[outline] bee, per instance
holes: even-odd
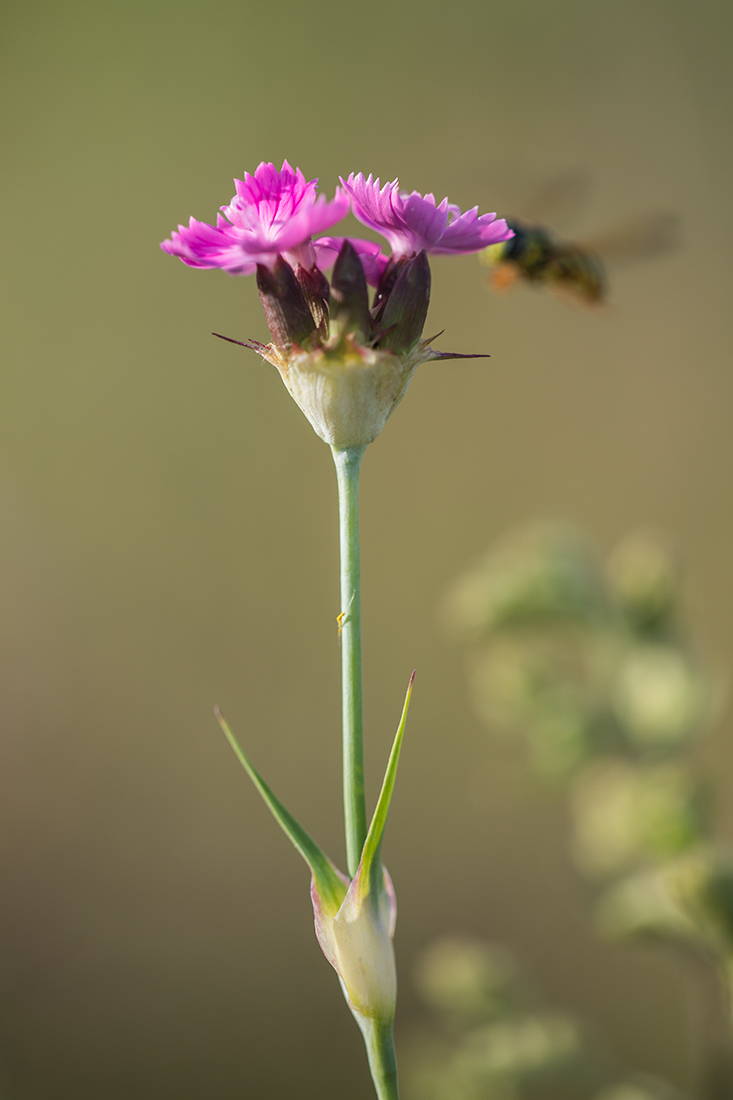
[[[562,242],[544,228],[525,224],[517,220],[508,220],[507,224],[514,232],[514,237],[504,242],[489,246],[480,255],[481,262],[491,268],[490,285],[496,291],[507,290],[520,280],[536,286],[542,285],[561,293],[568,293],[585,305],[596,305],[606,301],[607,279],[605,267],[599,256],[585,246]]]
[[[515,234],[510,240],[489,246],[479,254],[480,261],[490,269],[489,284],[495,291],[504,291],[521,284],[547,288],[568,301],[591,307],[602,306],[608,298],[608,265],[657,257],[675,248],[679,242],[679,217],[671,212],[653,212],[630,217],[594,240],[578,243],[567,242],[542,225],[538,213],[525,219],[511,219],[506,222]],[[576,208],[582,198],[578,190],[584,179],[571,172],[550,181],[535,202],[535,206]]]

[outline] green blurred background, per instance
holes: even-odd
[[[209,335],[266,336],[254,281],[188,269],[159,251],[158,242],[190,214],[207,221],[233,194],[232,176],[286,156],[331,195],[339,172],[368,171],[461,204],[511,214],[550,177],[574,171],[592,184],[569,230],[592,234],[640,210],[680,212],[684,245],[673,254],[619,272],[606,316],[570,310],[541,292],[493,298],[475,257],[436,259],[429,327],[446,350],[491,352],[492,359],[422,366],[404,403],[365,458],[362,499],[367,761],[373,799],[410,672],[419,673],[385,854],[400,900],[398,1041],[409,1036],[420,1011],[409,978],[416,953],[438,933],[468,933],[509,942],[553,1000],[590,1020],[619,1058],[689,1087],[693,1071],[681,974],[663,953],[597,943],[567,853],[563,801],[530,779],[519,755],[489,741],[470,708],[460,654],[442,634],[435,608],[452,578],[508,526],[543,515],[581,523],[603,550],[639,523],[666,530],[687,563],[690,614],[707,653],[725,670],[733,658],[731,561],[733,456],[730,348],[730,5],[716,0],[522,0],[337,4],[199,2],[27,3],[6,5],[2,38],[3,340],[0,464],[3,888],[1,1086],[10,1100],[267,1097],[371,1097],[359,1036],[313,935],[306,873],[239,769],[211,714],[218,702],[256,762],[303,824],[343,863],[339,795],[339,659],[335,480],[330,458],[268,364]],[[720,835],[733,840],[730,739],[720,734],[699,755],[718,792]]]

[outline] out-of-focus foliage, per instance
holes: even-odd
[[[578,865],[590,874],[602,877],[621,871],[640,862],[665,858],[684,850],[704,837],[704,803],[699,787],[686,771],[678,765],[667,763],[660,765],[635,767],[626,761],[602,761],[595,767],[589,766],[581,774],[572,791],[572,810],[575,827],[575,854]]]
[[[519,971],[517,963],[505,949],[476,940],[445,940],[435,943],[421,958],[416,977],[422,997],[434,1015],[438,1034],[425,1035],[415,1052],[408,1076],[407,1100],[566,1100],[672,1100],[679,1096],[660,1082],[634,1077],[612,1062],[573,1017],[545,1008]]]
[[[706,729],[711,709],[710,684],[677,620],[677,572],[671,559],[651,536],[636,536],[620,546],[606,566],[599,563],[583,537],[570,528],[546,524],[510,535],[455,584],[447,605],[447,618],[454,633],[471,644],[471,677],[478,709],[490,724],[517,731],[525,738],[534,762],[544,771],[564,774],[576,771],[585,762],[603,753],[653,762],[673,757]]]
[[[702,667],[681,618],[678,569],[659,539],[638,534],[622,543],[604,564],[576,531],[556,525],[540,525],[507,537],[456,585],[446,605],[451,626],[471,644],[471,673],[478,709],[488,721],[523,736],[535,766],[568,780],[573,828],[573,850],[578,867],[598,884],[598,918],[602,929],[622,934],[641,932],[693,942],[726,958],[733,950],[733,888],[728,856],[711,844],[704,793],[685,759],[690,747],[708,729],[714,709],[714,680]]]
[[[480,1025],[493,1022],[516,1011],[526,998],[517,963],[509,952],[497,945],[488,945],[482,941],[446,938],[435,944],[423,955],[416,974],[418,989],[426,1003],[439,1013],[444,1024],[451,1029],[462,1031],[467,1024]]]
[[[733,863],[729,853],[710,845],[694,849],[676,860],[663,862],[642,871],[624,876],[603,892],[597,907],[599,928],[614,935],[647,934],[685,942],[708,951],[721,960],[727,972],[731,966],[731,944],[733,940]]]
[[[708,1095],[729,1096],[733,1087],[733,1039],[729,1005],[733,967],[733,856],[713,841],[705,792],[689,761],[690,750],[709,728],[719,694],[713,677],[701,664],[681,614],[679,570],[661,541],[646,533],[629,538],[603,563],[577,531],[556,525],[541,525],[508,536],[456,584],[445,607],[452,630],[469,644],[470,672],[477,708],[490,725],[504,728],[523,739],[534,767],[567,783],[572,831],[571,846],[576,865],[592,884],[598,930],[613,937],[646,936],[670,942],[715,970],[728,993],[717,998],[724,1038],[711,1053],[719,1063],[722,1048],[726,1082]],[[603,1096],[626,1096],[617,1089]]]

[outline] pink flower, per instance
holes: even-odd
[[[161,242],[160,247],[167,253],[177,256],[188,266],[199,268],[221,268],[231,275],[249,275],[255,272],[259,257],[250,257],[244,250],[233,228],[221,214],[217,214],[217,225],[215,226],[190,218],[188,227],[179,224],[178,231],[171,232],[171,238]]]
[[[449,204],[447,198],[437,205],[433,194],[400,193],[398,181],[389,182],[380,188],[380,180],[353,173],[346,180],[340,179],[344,189],[351,199],[353,213],[364,224],[382,234],[388,241],[395,256],[414,255],[422,250],[434,254],[460,254],[480,251],[489,245],[510,239],[514,235],[503,219],[497,220],[494,213],[478,216],[478,206],[464,213],[455,204]]]
[[[383,272],[389,261],[388,257],[382,253],[379,244],[367,240],[355,238],[337,238],[324,236],[313,241],[316,254],[316,261],[320,270],[325,271],[333,265],[342,247],[344,240],[348,240],[358,254],[365,272],[367,282],[372,286],[377,287]]]
[[[312,234],[324,231],[349,213],[349,200],[338,188],[335,197],[330,203],[322,196],[316,197],[317,179],[307,182],[299,169],[294,171],[285,160],[279,172],[272,163],[261,162],[253,177],[246,172],[244,181],[235,180],[236,193],[228,206],[222,207],[215,226],[191,218],[188,227],[180,225],[161,246],[164,251],[177,256],[190,267],[221,268],[231,274],[247,275],[255,272],[257,263],[271,267],[280,253],[294,266],[299,263],[310,270],[317,261],[311,241]]]

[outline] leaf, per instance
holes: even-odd
[[[273,815],[296,849],[310,868],[316,888],[323,904],[336,911],[344,899],[349,881],[339,871],[320,847],[285,808],[259,774],[245,755],[220,712],[217,706],[215,712],[218,721],[233,750]]]
[[[401,717],[392,748],[379,797],[364,845],[359,868],[355,877],[358,881],[359,893],[363,899],[370,891],[371,885],[370,881],[372,869],[375,865],[381,870],[380,857],[383,835],[395,782],[403,735],[405,729],[415,672],[413,672],[408,687]],[[377,885],[377,891],[381,892],[383,886],[380,874]]]

